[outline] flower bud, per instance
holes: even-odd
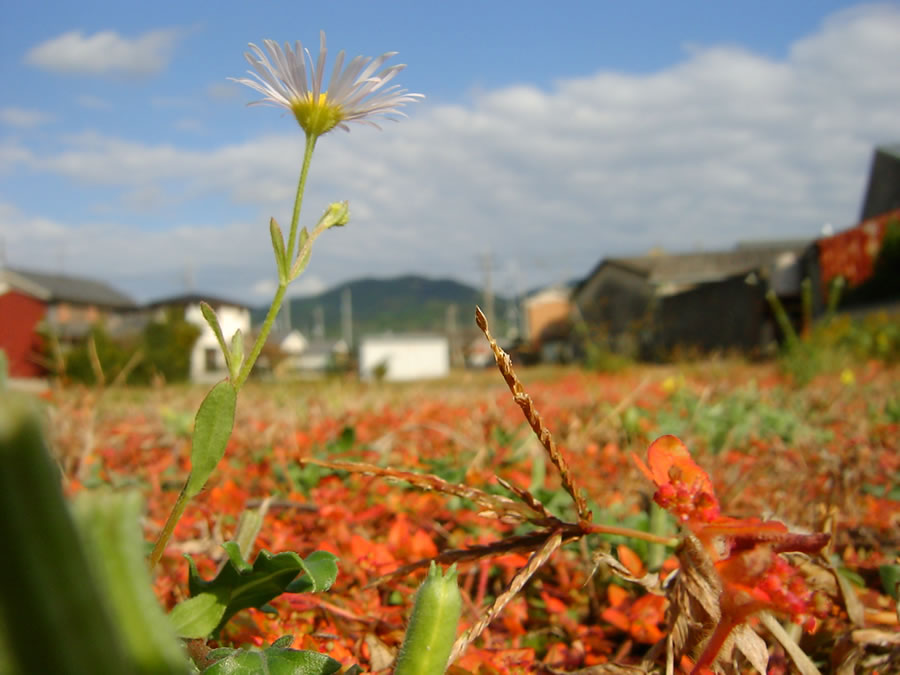
[[[457,583],[456,565],[451,566],[445,576],[437,565],[432,561],[427,577],[417,591],[415,603],[405,638],[397,659],[395,675],[441,675],[445,672],[454,642],[461,613],[461,596]]]

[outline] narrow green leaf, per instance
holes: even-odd
[[[206,396],[199,409],[195,419],[192,441],[191,460],[191,472],[185,490],[187,496],[192,497],[198,494],[223,456],[233,428],[237,393],[229,381],[222,381],[215,385]]]
[[[258,536],[262,526],[265,514],[268,509],[269,499],[266,499],[257,509],[246,508],[241,514],[234,536],[234,541],[238,546],[240,553],[243,558],[249,557],[252,552],[255,541]]]
[[[274,217],[270,219],[270,233],[278,272],[280,281],[286,281],[287,277],[287,256],[283,234],[281,229]]]
[[[141,498],[137,492],[117,493],[103,491],[82,493],[75,502],[74,510],[92,567],[97,571],[98,583],[112,612],[131,662],[135,664],[137,672],[148,675],[186,673],[188,662],[177,641],[175,634],[165,616],[153,591],[144,553],[144,542],[135,524],[140,522],[142,511]]]
[[[0,398],[0,539],[3,548],[0,581],[0,623],[5,633],[3,643],[13,672],[34,673],[117,675],[132,672],[122,643],[116,637],[116,625],[108,609],[60,488],[59,471],[47,448],[35,403],[26,397],[5,391]]]
[[[169,615],[170,621],[177,635],[182,638],[189,639],[203,639],[212,634],[221,621],[227,606],[227,593],[203,592],[180,603],[173,608]]]
[[[201,313],[214,333],[221,350],[226,359],[229,372],[233,371],[230,361],[230,353],[216,314],[212,307],[207,303],[201,300],[200,305]]]
[[[244,344],[242,331],[238,328],[232,337],[229,353],[230,353],[229,366],[229,372],[232,380],[236,379],[244,360]]]
[[[298,256],[291,268],[288,280],[291,281],[298,277],[309,263],[311,251],[311,247],[306,247],[309,237],[307,228],[303,227],[300,231],[298,245]]]

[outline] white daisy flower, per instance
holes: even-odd
[[[253,43],[245,56],[255,71],[248,71],[252,78],[229,78],[263,93],[264,98],[251,104],[270,104],[285,107],[291,111],[307,135],[320,136],[337,126],[349,132],[346,122],[359,122],[381,128],[368,118],[378,115],[391,119],[393,115],[406,116],[398,109],[405,104],[425,98],[422,94],[410,93],[396,85],[382,89],[406,64],[396,65],[375,72],[397,52],[388,52],[377,58],[357,56],[343,69],[345,53],[341,51],[337,56],[327,90],[322,86],[327,52],[325,34],[321,32],[319,57],[314,65],[310,52],[297,40],[293,50],[286,42],[283,50],[277,42],[264,40],[265,51]],[[309,84],[307,77],[307,61],[310,75]]]

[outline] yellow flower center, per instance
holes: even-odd
[[[321,135],[329,131],[339,124],[345,118],[341,106],[329,102],[326,91],[319,94],[318,99],[314,100],[311,93],[303,98],[296,99],[291,102],[291,109],[297,121],[307,134],[315,136]]]

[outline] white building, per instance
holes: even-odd
[[[250,348],[250,340],[251,320],[249,307],[239,302],[198,294],[188,294],[155,301],[147,307],[159,314],[159,318],[164,320],[166,310],[175,307],[183,307],[185,320],[197,326],[201,332],[192,349],[190,360],[190,379],[195,382],[214,382],[228,376],[225,360],[215,334],[204,318],[199,303],[203,301],[210,305],[216,313],[226,344],[230,345],[233,335],[240,329],[244,337],[246,350]]]
[[[414,334],[371,336],[362,339],[359,349],[359,372],[362,379],[373,379],[380,374],[386,381],[405,381],[445,377],[450,372],[450,357],[449,342],[446,336]]]

